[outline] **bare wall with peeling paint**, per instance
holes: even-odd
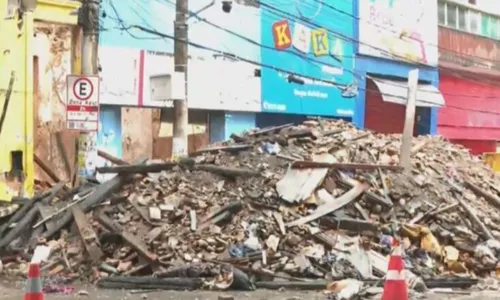
[[[65,120],[66,92],[66,76],[72,74],[72,62],[74,58],[75,45],[73,38],[73,26],[56,24],[35,23],[35,50],[34,55],[35,99],[34,115],[35,145],[35,154],[49,166],[60,179],[67,180],[71,177],[74,168],[75,152],[75,139],[78,133],[66,130]],[[35,178],[48,181],[47,175],[36,165]]]

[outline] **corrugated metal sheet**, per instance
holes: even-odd
[[[443,94],[447,104],[445,108],[440,108],[438,114],[438,130],[439,134],[451,139],[469,140],[473,139],[478,140],[489,140],[491,141],[500,140],[500,87],[474,82],[457,77],[441,74],[440,77],[440,90]]]
[[[394,133],[403,133],[405,114],[405,106],[399,104],[383,101],[383,98],[376,84],[371,80],[366,80],[366,98],[365,127],[376,132],[389,134]]]
[[[492,62],[491,60],[500,61],[500,41],[490,39],[476,35],[440,26],[438,33],[440,51],[439,55],[440,61],[445,61],[455,63],[464,66],[471,66],[487,68],[500,69],[500,64]],[[465,54],[462,56],[459,54]],[[444,50],[449,49],[450,51]]]
[[[383,78],[369,77],[375,83],[382,94],[384,101],[399,104],[406,106],[408,90],[408,84],[405,82],[400,82]],[[418,90],[416,102],[416,106],[421,107],[437,107],[444,106],[445,102],[443,97],[437,88],[429,84],[418,84]]]

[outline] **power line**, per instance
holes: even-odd
[[[305,56],[291,50],[278,50],[273,47],[262,44],[254,40],[249,38],[229,29],[225,28],[210,21],[202,17],[198,14],[191,11],[187,11],[186,13],[191,16],[196,18],[201,21],[213,27],[223,31],[246,41],[254,45],[267,49],[275,51],[284,52],[292,54],[302,59],[314,62],[319,64],[337,68],[338,66],[331,64],[312,58]],[[459,97],[463,97],[481,99],[488,99],[488,97],[473,95],[457,94],[451,93],[433,92],[429,92],[431,93]],[[363,76],[349,69],[344,70],[352,74],[360,80],[368,79]],[[399,87],[402,85],[395,83],[389,82],[388,84]],[[170,0],[161,0],[173,4],[175,4]],[[498,99],[499,97],[492,96],[491,99]]]
[[[469,81],[483,84],[488,85],[495,85],[497,82],[493,81],[489,84],[485,83],[484,78],[476,78],[479,80],[473,80],[472,78],[464,77],[460,74],[455,71],[451,71],[445,68],[441,68],[438,66],[434,67],[399,55],[393,54],[386,50],[381,48],[355,39],[338,32],[333,32],[329,29],[325,29],[329,32],[346,40],[352,41],[352,42],[365,45],[369,47],[382,52],[405,62],[426,68],[436,68],[446,73],[453,74],[454,77],[458,77]],[[319,25],[309,20],[303,19],[302,18],[271,5],[263,3],[258,0],[252,0],[258,3],[262,6],[274,11],[274,14],[281,17],[285,17],[275,12],[278,12],[294,19],[298,21],[307,23],[315,27],[320,28],[324,26]]]
[[[451,49],[427,42],[425,42],[411,36],[404,36],[407,38],[416,41],[424,43],[426,45],[449,52],[457,54],[460,58],[464,57],[468,57],[477,58],[488,61],[500,63],[500,60],[496,60],[478,56],[468,54],[464,53]],[[337,8],[330,4],[326,3],[322,0],[312,0],[322,4],[331,9],[360,21],[362,21],[375,27],[391,32],[395,34],[400,34],[398,31],[390,29],[381,25],[369,22],[355,15],[346,12]],[[467,60],[474,63],[483,63],[471,59]]]
[[[316,81],[327,83],[340,88],[342,91],[342,88],[347,88],[347,87],[332,81],[317,78],[293,72],[283,69],[253,61],[239,56],[235,54],[219,50],[212,48],[196,43],[188,41],[184,41],[194,47],[237,59],[258,66],[272,69],[276,71],[282,72]],[[136,25],[125,26],[125,24],[114,7],[112,7],[114,10],[118,20],[121,26],[121,30],[123,30],[130,34],[130,29],[135,28],[144,31],[144,32],[173,40],[175,40],[174,36],[159,32],[153,29],[149,29],[142,26]],[[445,106],[460,110],[470,111],[474,111],[489,114],[500,115],[500,113],[493,112],[484,110],[473,110],[461,107],[455,106],[447,105]],[[407,98],[397,95],[383,93],[379,92],[383,96],[388,96],[401,99],[405,99]],[[368,89],[358,87],[358,89],[367,91],[378,92],[380,91]],[[423,100],[418,100],[424,102],[431,103],[431,102]]]
[[[477,80],[472,80],[474,76],[465,77],[458,73],[458,72],[437,66],[436,68],[440,69],[445,72],[451,74],[455,77],[461,78],[467,80],[490,86],[495,82],[486,81],[482,78],[476,78]],[[344,14],[352,18],[361,19],[349,13],[343,11],[331,5],[326,3],[322,0],[313,0],[318,3],[322,3],[326,6]],[[434,68],[434,66],[430,66],[417,61],[411,60],[404,57],[399,58],[403,60],[411,63],[415,63],[419,64],[423,66]],[[365,45],[383,52],[387,54],[392,55],[389,51],[364,43]],[[345,40],[350,40],[356,42],[360,42],[354,39],[343,36]],[[351,57],[355,58],[355,56],[342,55],[341,57]],[[174,4],[172,1],[166,0],[162,0],[169,3]],[[331,33],[342,36],[341,34],[332,32],[333,31],[329,30]],[[381,29],[390,30],[379,25],[378,25]],[[270,6],[268,3],[267,6],[279,10],[274,6]],[[293,15],[297,18],[301,20],[304,18]],[[256,0],[254,1],[258,4],[263,4]],[[412,37],[413,40],[419,41],[419,40]],[[309,5],[311,4],[303,3],[303,5]],[[484,97],[476,97],[479,98],[486,98]],[[159,2],[161,0],[155,0]],[[151,28],[153,26],[148,26]],[[308,23],[315,24],[310,22]],[[285,13],[287,12],[281,11]],[[273,13],[277,15],[279,14]],[[317,23],[315,26],[317,27]],[[468,55],[472,57],[474,56]]]
[[[283,69],[279,69],[275,67],[267,65],[264,65],[260,63],[240,57],[234,54],[207,47],[200,44],[195,44],[202,47],[197,47],[214,52],[227,56],[233,57],[241,60],[245,62],[264,67],[270,68],[275,70],[310,79],[318,81],[322,81],[333,85],[334,86],[341,87],[341,85],[332,81],[315,78],[316,77],[307,76],[287,70]],[[164,35],[163,38],[168,38],[173,39],[168,35],[163,34],[153,29],[148,29],[141,26],[134,25],[134,28],[137,28],[154,35]],[[471,111],[475,111],[483,113],[492,114],[498,115],[499,113],[483,110],[474,110],[456,106],[446,105],[449,107],[461,110]],[[122,29],[124,29],[129,33],[131,32],[126,28],[124,26],[123,20],[120,19],[117,10],[113,7],[115,13],[118,17],[118,19],[122,25]],[[384,93],[379,93],[382,95],[403,99],[407,98],[397,95],[388,94]],[[368,89],[358,87],[358,89],[368,91],[379,92],[379,91]],[[423,100],[419,100],[424,102],[431,103],[431,102]],[[190,43],[194,46],[194,43]]]
[[[279,68],[269,65],[256,62],[237,55],[229,52],[223,51],[209,47],[193,42],[189,41],[184,41],[194,47],[212,52],[218,54],[225,56],[231,57],[244,62],[263,67],[269,68],[274,70],[292,75],[298,76],[316,81],[327,83],[333,86],[341,88],[341,89],[347,86],[328,80],[321,79],[293,72],[283,69]],[[130,25],[126,26],[122,19],[117,14],[117,17],[123,30],[129,33],[131,29],[138,29],[147,33],[159,36],[163,38],[167,38],[173,40],[178,40],[172,35],[167,34],[159,32],[153,29],[149,29],[139,25]],[[113,10],[117,13],[116,9],[112,6]]]
[[[468,81],[477,83],[489,86],[496,85],[496,80],[486,80],[482,77],[476,77],[473,75],[463,76],[462,72],[456,71],[452,69],[444,67],[438,65],[436,68],[449,74],[454,77],[460,78]],[[460,55],[453,55],[454,58],[462,59],[465,57],[469,57],[476,58],[493,62],[500,62],[500,60],[495,60],[477,56],[463,53],[456,51],[443,47],[429,43],[425,43],[416,38],[410,36],[406,36],[406,38],[420,42],[427,45],[441,49],[445,51],[455,53]],[[319,3],[321,3],[330,8],[336,11],[361,21],[361,18],[341,10],[331,5],[326,3],[322,0],[313,0]],[[363,21],[366,23],[393,33],[399,33],[395,31],[382,26],[377,24],[373,24],[367,21]],[[418,61],[414,61],[403,58],[412,63],[419,63]],[[476,60],[468,59],[469,62],[478,63]],[[374,48],[372,45],[365,44],[372,48]],[[392,54],[387,51],[383,51],[390,55]],[[495,99],[498,97],[492,97]],[[477,97],[480,98],[485,98],[483,97]]]
[[[464,76],[460,73],[449,69],[437,66],[437,69],[449,74],[454,77],[463,79],[468,81],[487,86],[495,85],[496,81],[484,80],[484,77]],[[493,96],[483,96],[467,95],[467,97],[482,99],[496,99],[499,97]],[[411,63],[415,63],[422,66],[428,67],[428,66],[417,61],[410,60],[404,57],[401,57],[402,60]],[[375,47],[375,46],[364,43],[362,43],[372,48],[377,49],[385,53],[391,54],[387,50]],[[140,14],[134,9],[136,13],[143,21],[146,24],[151,28],[153,28],[148,22],[144,20]],[[273,9],[289,15],[291,14],[278,9],[274,6],[267,6]],[[358,40],[344,36],[344,40],[350,40],[356,42]],[[463,95],[453,94],[449,93],[440,93],[445,94],[452,96],[465,96]],[[360,79],[364,76],[354,73],[353,74]],[[327,30],[331,33],[342,36],[341,34]],[[318,27],[319,25],[309,22],[313,26]],[[354,17],[353,15],[345,12],[343,12],[349,16]],[[355,58],[355,56],[349,56],[345,55],[341,57],[351,57]],[[326,4],[325,5],[331,8],[334,6]],[[301,18],[294,15],[292,16],[299,19]],[[272,12],[276,15],[281,16],[275,12]],[[324,62],[321,62],[321,64],[328,65]],[[135,36],[135,38],[144,39],[139,37]],[[323,0],[313,0],[317,2]],[[306,57],[305,57],[302,59],[311,59]],[[262,3],[257,0],[256,3]],[[335,9],[337,10],[342,12],[341,10]],[[394,85],[396,84],[388,83]]]

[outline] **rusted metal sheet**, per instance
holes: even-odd
[[[498,41],[477,35],[456,30],[441,26],[439,26],[439,57],[440,61],[451,62],[463,66],[496,69],[500,70],[500,64],[493,61],[500,61],[500,41]]]
[[[172,142],[172,132],[173,114],[172,109],[164,109],[162,114],[154,117],[153,148],[153,158],[166,159],[171,158]],[[201,110],[197,110],[191,109],[189,113],[188,140],[188,153],[192,153],[196,151],[204,148],[209,145],[208,119],[208,115],[207,111]]]
[[[56,24],[36,23],[35,28],[36,36],[35,40],[34,75],[34,91],[35,95],[34,116],[34,123],[35,127],[34,142],[35,154],[48,165],[61,180],[69,180],[73,171],[73,163],[75,159],[75,144],[77,133],[66,130],[65,121],[66,77],[72,73],[75,53],[80,51],[74,47],[76,43],[72,39],[73,26]],[[39,167],[35,165],[35,178],[50,181],[48,177]]]
[[[153,153],[153,157],[161,159],[167,159],[171,157],[172,151],[171,153],[172,145],[172,137],[156,137],[154,140]],[[202,134],[190,134],[188,137],[188,153],[192,153],[209,145],[209,133],[204,133]]]
[[[162,109],[164,110],[150,108],[124,107],[122,110],[122,135],[123,159],[126,161],[134,160],[138,157],[145,156],[152,158],[157,158],[166,159],[171,157],[172,139],[172,123],[173,119],[171,109]],[[208,122],[208,112],[200,110],[190,110],[189,119],[188,152],[190,153],[206,147],[209,143]]]

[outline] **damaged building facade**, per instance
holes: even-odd
[[[357,102],[355,122],[358,126],[384,133],[402,133],[404,125],[409,71],[418,68],[419,75],[414,134],[436,134],[438,107],[444,105],[444,100],[438,89],[439,79],[437,66],[438,62],[437,5],[434,1],[415,1],[414,5],[409,5],[404,1],[393,1],[379,0],[375,1],[359,0],[357,5],[358,19],[357,29],[358,37],[356,64],[356,70],[359,75],[359,92]]]
[[[310,116],[340,117],[352,121],[355,112],[354,47],[354,5],[347,1],[340,5],[333,1],[317,6],[305,5],[297,7],[271,1],[255,3],[234,2],[229,13],[224,12],[218,3],[208,6],[203,1],[190,1],[190,11],[199,13],[189,18],[189,37],[196,45],[189,45],[188,97],[189,115],[189,150],[193,151],[211,142],[227,139],[231,135],[251,128],[300,122]],[[101,8],[106,16],[101,19],[103,30],[100,34],[99,60],[101,67],[101,121],[104,135],[113,137],[114,142],[99,140],[100,146],[119,156],[130,148],[160,158],[170,157],[173,115],[172,103],[159,87],[174,77],[173,42],[136,29],[132,32],[120,29],[119,18],[125,26],[139,25],[173,36],[173,24],[163,20],[174,20],[175,6],[169,2],[149,1],[145,7],[133,3],[116,1],[103,4]],[[339,22],[330,23],[327,18],[333,14]],[[125,114],[133,114],[128,122]],[[307,17],[301,21],[300,14]],[[341,33],[336,37],[333,32]]]
[[[16,196],[30,197],[34,192],[34,178],[45,179],[49,175],[40,168],[41,163],[62,179],[69,179],[73,171],[74,151],[74,138],[65,130],[65,79],[67,75],[78,71],[74,67],[78,65],[79,50],[78,43],[79,30],[77,26],[77,18],[74,13],[79,6],[79,2],[63,0],[13,1],[1,0],[0,6],[4,15],[0,19],[0,31],[2,38],[0,49],[0,108],[1,112],[0,131],[0,199],[8,200]]]
[[[439,110],[438,125],[438,133],[454,142],[465,146],[475,154],[481,154],[487,152],[497,152],[500,135],[500,125],[498,121],[500,112],[500,89],[497,84],[500,77],[500,55],[498,50],[500,46],[500,10],[494,6],[492,1],[439,1],[439,10],[440,78],[439,88],[443,93],[447,103],[446,107]]]

